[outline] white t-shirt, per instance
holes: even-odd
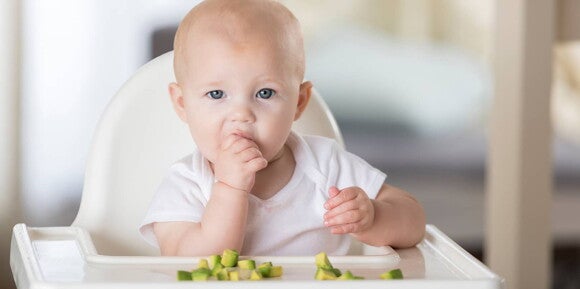
[[[323,205],[329,197],[327,192],[332,185],[340,189],[352,186],[361,187],[372,200],[376,197],[386,177],[384,173],[371,166],[360,158],[342,149],[334,140],[318,136],[300,136],[292,132],[287,143],[294,155],[296,166],[290,181],[282,189],[269,199],[263,200],[253,195],[249,195],[249,212],[242,254],[247,255],[313,255],[323,251],[333,255],[345,255],[348,251],[351,240],[348,234],[337,235],[330,233],[330,229],[323,225],[323,216],[325,212]],[[140,228],[141,235],[152,245],[158,246],[152,228],[153,222],[183,221],[200,222],[211,193],[214,177],[207,160],[197,151],[172,165],[169,173],[160,186],[150,205],[149,210]]]

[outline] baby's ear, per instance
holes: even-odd
[[[294,120],[298,120],[306,108],[311,96],[312,89],[313,85],[310,81],[306,81],[300,85],[298,103],[296,113],[294,119]]]
[[[177,114],[182,121],[187,122],[186,112],[185,110],[183,93],[181,88],[178,83],[173,82],[169,84],[168,88],[170,96],[173,106],[174,109]]]

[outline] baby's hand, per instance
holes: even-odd
[[[324,225],[331,228],[331,233],[335,234],[358,233],[364,231],[372,226],[374,219],[374,207],[367,195],[360,187],[350,187],[339,191],[336,187],[329,188],[329,200],[323,205],[327,211],[324,216]]]
[[[214,167],[214,172],[216,180],[225,184],[235,189],[242,190],[249,193],[254,185],[255,177],[256,172],[266,167],[268,163],[263,157],[256,143],[249,139],[236,135],[231,135],[226,138],[222,144],[221,151],[218,155]]]

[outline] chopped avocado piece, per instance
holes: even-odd
[[[281,277],[283,273],[282,266],[273,266],[272,262],[264,262],[257,266],[255,260],[249,259],[243,260],[239,260],[239,254],[236,250],[230,249],[225,249],[222,255],[211,255],[206,259],[200,258],[196,269],[190,272],[181,270],[177,271],[177,277],[180,281],[185,280],[204,281],[217,279],[221,281],[226,280],[234,281],[247,280],[260,280],[271,277]],[[326,270],[333,274],[333,269]]]
[[[212,272],[213,271],[207,268],[199,268],[197,269],[196,269],[191,272],[192,274],[196,272],[200,273],[207,274],[211,275]]]
[[[257,267],[257,269],[262,275],[262,276],[267,278],[270,277],[271,274],[272,264],[271,262],[264,262]]]
[[[221,264],[225,267],[234,267],[237,265],[239,254],[236,250],[229,249],[225,249],[223,253],[221,259]]]
[[[202,258],[200,260],[199,258],[198,264],[198,268],[197,266],[198,270],[200,268],[204,268],[209,269],[209,267],[207,259]]]
[[[229,280],[234,281],[239,281],[240,279],[240,272],[236,270],[232,271],[230,271],[229,274]]]
[[[180,270],[177,273],[177,279],[180,281],[187,281],[192,280],[192,276],[191,272]]]
[[[336,275],[330,270],[322,268],[318,268],[315,275],[315,279],[318,280],[333,280],[337,279]]]
[[[195,281],[207,281],[210,277],[212,275],[199,274],[201,275],[193,276],[192,274],[192,280]]]
[[[213,269],[216,265],[216,264],[220,264],[221,260],[221,256],[219,255],[210,255],[208,259],[208,264],[209,268]]]
[[[250,280],[262,280],[262,276],[259,271],[255,270],[253,270],[251,271]]]
[[[333,269],[329,269],[335,274],[336,277],[340,277],[342,274],[341,270],[337,268],[331,268]]]
[[[213,265],[212,272],[212,276],[217,277],[217,274],[225,267],[220,263],[216,263],[214,267]]]
[[[211,270],[210,270],[206,268],[199,268],[195,270],[191,272],[191,274],[193,281],[207,281],[208,279],[211,275]]]
[[[241,280],[246,280],[250,279],[252,270],[246,269],[241,269],[240,267],[239,272],[239,276]]]
[[[269,276],[266,277],[281,277],[283,274],[283,270],[282,266],[272,266],[270,272]]]
[[[329,260],[327,254],[324,252],[318,253],[315,257],[316,266],[319,268],[325,269],[327,270],[331,270],[333,267]]]
[[[340,275],[337,279],[338,280],[354,280],[355,278],[355,277],[351,272],[347,270],[345,273]]]
[[[383,279],[403,279],[403,275],[401,270],[399,269],[394,269],[380,275],[380,278]]]
[[[217,279],[221,281],[225,281],[229,280],[229,272],[226,268],[222,268],[217,274]]]
[[[268,261],[269,262],[264,262],[259,265],[258,267],[262,266],[266,266],[270,267],[273,266],[273,263]]]
[[[242,269],[248,269],[252,270],[256,268],[254,260],[249,259],[247,260],[241,260],[237,262],[238,267]]]

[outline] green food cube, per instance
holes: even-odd
[[[272,266],[270,272],[270,273],[268,277],[281,277],[283,274],[283,270],[282,266]]]
[[[217,274],[217,279],[221,281],[225,281],[229,280],[229,272],[226,268],[222,268]]]
[[[337,279],[337,278],[333,271],[326,269],[322,268],[318,268],[315,275],[315,279],[318,280],[333,280]]]
[[[187,271],[179,270],[177,273],[177,277],[178,281],[188,281],[192,280],[192,276],[191,272]]]
[[[211,271],[211,275],[215,277],[217,277],[218,273],[225,267],[220,263],[216,263],[213,267]]]
[[[315,262],[317,267],[320,268],[324,269],[331,270],[333,267],[329,260],[327,254],[324,252],[318,253],[320,254],[315,255]]]
[[[351,272],[347,270],[345,273],[340,275],[337,279],[338,280],[354,280],[355,278],[355,277]]]
[[[239,260],[237,263],[238,267],[242,269],[248,269],[252,270],[256,268],[254,260],[249,259],[247,260]]]
[[[240,279],[240,272],[238,271],[230,271],[229,274],[229,280],[232,281],[239,281]]]
[[[199,269],[200,268],[204,268],[209,269],[209,267],[207,259],[201,258],[203,259],[199,259],[197,268]]]
[[[257,267],[257,269],[262,275],[262,276],[267,278],[270,277],[271,274],[272,264],[271,262],[264,262]]]
[[[250,280],[254,280],[254,281],[258,280],[262,280],[262,276],[259,271],[255,270],[253,270],[251,271]]]
[[[211,275],[211,270],[210,270],[206,268],[199,268],[195,270],[191,272],[191,274],[193,281],[207,281],[208,279]]]
[[[217,265],[215,264],[220,264],[221,266],[221,256],[219,255],[210,255],[208,259],[208,266],[212,269]]]
[[[261,266],[272,267],[273,265],[273,263],[268,261],[269,262],[264,262],[259,265],[259,267]]]
[[[380,278],[383,279],[403,279],[403,274],[401,270],[399,269],[394,269],[380,275]]]
[[[221,264],[225,267],[234,267],[237,265],[239,254],[236,250],[229,249],[225,249],[223,253],[221,259]]]
[[[252,270],[247,269],[243,269],[239,268],[239,278],[242,280],[246,280],[250,279]]]

